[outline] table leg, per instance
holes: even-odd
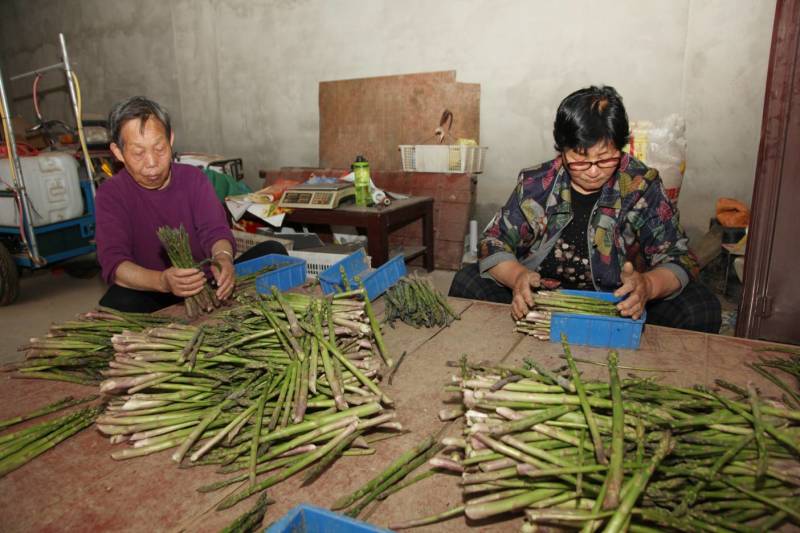
[[[731,253],[727,252],[723,252],[726,257],[726,264],[724,277],[723,288],[722,292],[724,296],[728,297],[728,290],[729,274],[731,269],[731,265],[734,257]]]
[[[376,218],[368,220],[367,227],[368,252],[371,257],[372,266],[375,268],[386,263],[389,259],[388,229],[384,228],[380,220]]]
[[[434,228],[433,230],[434,221],[433,202],[428,203],[428,204],[423,217],[423,244],[425,247],[424,259],[423,261],[425,269],[429,272],[434,270]]]

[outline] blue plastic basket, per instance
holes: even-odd
[[[292,509],[282,518],[267,529],[265,533],[389,533],[390,530],[381,528],[334,513],[325,509],[305,504],[301,504]]]
[[[551,341],[560,341],[562,332],[566,335],[569,344],[612,348],[635,349],[639,347],[642,331],[646,318],[646,311],[637,321],[629,318],[583,315],[567,313],[552,313],[550,332]],[[575,290],[561,290],[562,293],[590,297],[606,301],[617,302],[621,300],[613,295],[613,293]]]
[[[350,283],[351,288],[357,288],[357,283],[353,282],[353,277],[358,275],[364,285],[370,300],[373,300],[382,294],[406,274],[406,268],[404,258],[401,254],[394,257],[376,269],[370,269],[369,260],[362,248],[345,258],[335,263],[320,273],[319,280],[324,293],[329,294],[340,291],[346,288],[343,282],[340,267],[344,267],[346,275]]]
[[[268,254],[235,265],[236,276],[251,274],[271,265],[282,264],[286,265],[256,277],[256,290],[260,293],[270,293],[273,285],[281,291],[285,291],[306,282],[306,260],[279,254]]]

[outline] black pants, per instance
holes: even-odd
[[[663,326],[712,333],[718,333],[721,323],[721,307],[718,299],[705,285],[696,281],[691,281],[680,294],[671,300],[653,300],[646,304],[647,318],[645,323]],[[481,278],[477,263],[462,268],[453,279],[449,292],[450,296],[510,304],[513,296],[511,289],[497,284],[493,279]]]
[[[144,291],[126,288],[118,285],[112,285],[100,300],[99,305],[125,312],[137,312],[150,313],[183,301],[183,298],[171,294],[152,291]],[[265,241],[255,245],[240,255],[234,262],[236,264],[269,254],[275,254],[288,255],[285,247],[277,241]]]

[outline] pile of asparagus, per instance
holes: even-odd
[[[158,237],[165,249],[172,265],[177,268],[200,268],[205,261],[199,264],[194,261],[187,232],[182,225],[178,229],[167,226],[162,227],[158,229]],[[200,292],[184,299],[187,318],[193,319],[204,313],[211,313],[220,303],[216,294],[206,282]]]
[[[89,385],[98,384],[102,379],[102,370],[106,369],[113,356],[112,335],[127,331],[137,331],[167,323],[174,319],[139,313],[125,313],[105,308],[81,314],[76,320],[51,325],[49,333],[45,337],[31,338],[29,343],[17,349],[25,352],[26,360],[5,366],[3,370],[18,370],[17,377],[64,381]]]
[[[66,414],[57,418],[38,423],[16,431],[0,435],[0,478],[20,467],[64,440],[93,424],[101,409],[97,407],[90,407]],[[31,412],[6,420],[0,421],[0,429],[4,429],[17,424],[83,403],[94,400],[98,396],[91,396],[86,398],[76,399],[68,397],[49,405]]]
[[[479,520],[509,512],[526,514],[526,532],[548,524],[590,532],[602,527],[604,531],[768,531],[786,523],[800,524],[800,412],[763,399],[752,385],[744,389],[721,381],[717,384],[728,389],[725,395],[711,390],[662,386],[648,379],[619,379],[617,353],[611,352],[608,359],[609,382],[583,383],[567,344],[563,342],[568,368],[563,374],[547,372],[530,362],[526,368],[509,368],[464,364],[455,390],[462,394],[466,420],[464,437],[443,439],[442,443],[461,454],[454,470],[461,469],[465,506],[415,523],[427,523],[463,512],[470,519]]]
[[[386,297],[385,319],[393,328],[395,320],[399,320],[416,328],[422,327],[449,326],[452,321],[460,318],[449,305],[445,297],[432,286],[430,280],[414,276],[409,276],[400,279],[396,284],[387,291]]]
[[[552,313],[563,313],[620,317],[614,303],[590,297],[568,294],[558,291],[536,291],[534,295],[534,305],[523,320],[517,320],[515,331],[527,334],[541,340],[550,340],[550,330]]]
[[[123,333],[113,336],[115,354],[100,391],[117,395],[97,422],[98,428],[114,442],[130,445],[111,454],[116,459],[125,459],[173,448],[172,460],[185,466],[204,464],[220,464],[222,472],[236,475],[200,489],[209,492],[246,479],[251,483],[221,502],[221,510],[265,489],[316,463],[319,468],[308,474],[311,480],[341,454],[355,455],[373,453],[370,442],[402,429],[390,407],[393,402],[376,384],[383,364],[390,361],[363,288],[325,298],[274,291],[271,296],[256,295],[245,298],[216,325],[155,327],[140,333]],[[270,474],[257,481],[258,474]]]

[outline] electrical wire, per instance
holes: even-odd
[[[38,73],[35,77],[33,82],[32,95],[33,102],[35,113],[39,123],[43,123],[43,118],[42,114],[40,110],[38,98],[38,87],[40,80],[42,76],[42,73]]]
[[[77,110],[77,121],[78,135],[86,163],[90,170],[90,174],[89,178],[92,179],[95,174],[95,169],[90,157],[84,134],[82,115],[82,100],[80,86],[77,76],[73,70],[71,73],[75,87]]]

